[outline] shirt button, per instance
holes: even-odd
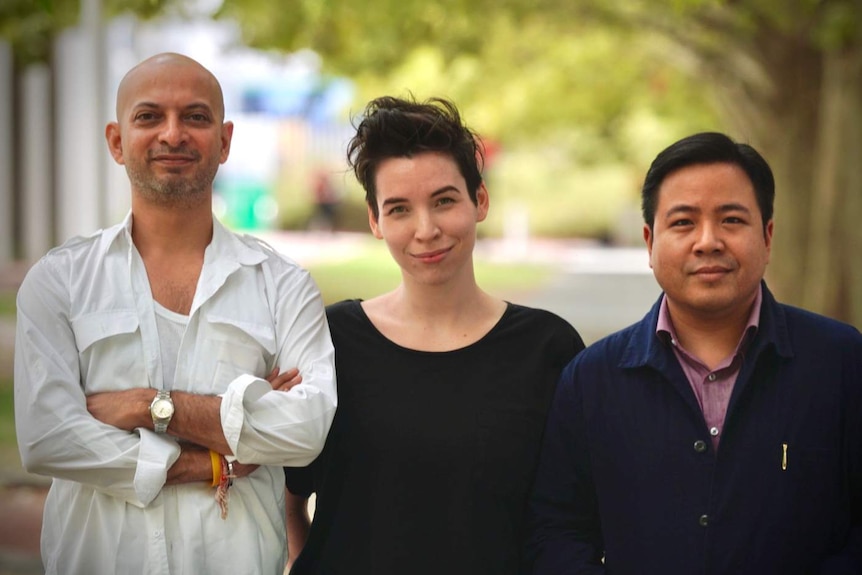
[[[717,427],[714,427],[710,428],[709,432],[711,436],[715,437],[719,435],[719,430]]]
[[[710,382],[715,381],[716,377],[715,373],[710,373],[707,378]]]
[[[698,521],[699,525],[703,527],[707,527],[709,522],[709,518],[707,514],[704,514],[699,517]]]
[[[704,453],[707,449],[707,445],[705,441],[702,440],[698,440],[694,442],[694,450],[698,453]]]

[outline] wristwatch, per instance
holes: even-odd
[[[169,392],[165,390],[159,390],[149,407],[151,416],[154,424],[154,429],[156,433],[165,433],[174,413],[174,405]]]

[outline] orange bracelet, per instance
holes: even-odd
[[[222,474],[221,455],[214,450],[210,450],[210,454],[212,466],[212,487],[217,487],[220,483]]]

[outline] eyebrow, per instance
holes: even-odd
[[[742,212],[749,214],[752,212],[749,208],[742,204],[731,202],[733,203],[722,204],[715,210],[717,213]],[[671,207],[665,214],[665,217],[670,217],[676,214],[680,214],[700,213],[702,210],[696,207],[684,204]]]
[[[164,106],[155,102],[144,101],[133,104],[132,110],[143,109],[162,109]],[[202,110],[212,113],[212,108],[208,104],[201,102],[195,102],[183,107],[183,111]]]
[[[446,185],[436,190],[431,194],[431,199],[439,195],[449,192],[461,193],[461,190],[454,186],[450,185]],[[407,199],[402,197],[391,197],[393,198],[388,198],[381,203],[381,207],[385,207],[389,205],[403,203],[407,201]]]

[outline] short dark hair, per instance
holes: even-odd
[[[714,132],[702,132],[684,138],[672,144],[657,155],[647,172],[641,192],[643,217],[646,224],[652,229],[655,219],[659,188],[668,175],[684,167],[700,164],[729,163],[739,166],[747,175],[753,186],[759,208],[761,212],[764,229],[773,216],[774,189],[775,187],[773,173],[765,159],[751,145],[735,142],[725,134]]]
[[[366,191],[366,201],[376,219],[379,215],[377,203],[376,177],[378,168],[384,160],[399,157],[412,157],[423,152],[440,152],[452,156],[465,180],[470,199],[477,205],[477,192],[482,182],[482,168],[484,164],[484,151],[478,135],[464,124],[456,107],[451,101],[435,97],[423,102],[417,102],[411,97],[407,99],[385,96],[370,101],[365,108],[361,120],[347,148],[347,160],[357,179]]]

